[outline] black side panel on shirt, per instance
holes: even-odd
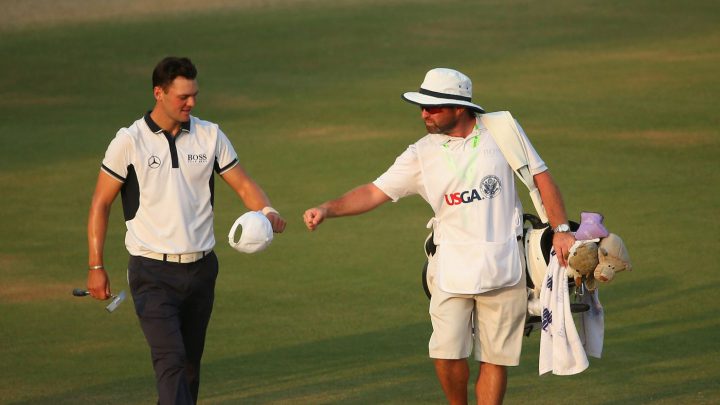
[[[218,171],[219,167],[218,163],[216,158],[214,165],[214,171],[210,173],[209,185],[211,206],[214,208],[214,173]]]
[[[129,221],[134,218],[139,208],[139,185],[137,175],[133,165],[129,165],[126,179],[121,189],[121,193],[122,203],[125,221]]]

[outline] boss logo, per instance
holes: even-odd
[[[207,154],[188,154],[187,157],[187,162],[190,164],[206,164],[208,161]]]

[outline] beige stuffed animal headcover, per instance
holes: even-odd
[[[599,263],[598,248],[598,244],[592,241],[581,241],[572,246],[569,253],[568,263],[571,268],[576,271],[578,277],[586,276],[593,273]]]
[[[578,240],[571,248],[569,254],[567,272],[568,277],[574,279],[576,287],[580,287],[584,278],[586,287],[593,292],[597,287],[597,283],[594,277],[594,273],[599,264],[599,256],[597,239],[593,240]]]
[[[617,234],[609,233],[607,237],[601,238],[599,243],[591,240],[577,241],[570,250],[567,273],[569,277],[574,279],[577,287],[584,281],[587,290],[594,291],[598,286],[598,282],[606,283],[612,281],[617,273],[625,270],[632,271],[632,266],[628,252],[621,238]]]
[[[603,282],[609,282],[614,278],[615,273],[627,270],[632,272],[632,266],[628,252],[621,238],[615,234],[611,233],[601,240],[598,247],[598,253],[599,263],[594,272],[594,278]]]

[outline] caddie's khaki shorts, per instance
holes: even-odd
[[[463,359],[469,357],[474,346],[474,358],[478,361],[507,366],[515,366],[519,364],[527,306],[527,297],[524,248],[519,241],[522,269],[522,279],[515,286],[503,288],[476,295],[453,294],[442,291],[435,285],[435,260],[431,257],[429,262],[427,275],[429,288],[432,295],[429,308],[433,329],[429,344],[429,356],[435,359]]]

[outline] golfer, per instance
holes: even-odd
[[[399,156],[391,167],[374,182],[360,186],[335,199],[305,211],[304,222],[313,231],[327,218],[359,214],[369,211],[390,200],[395,201],[409,195],[418,194],[431,206],[435,215],[431,222],[437,251],[429,261],[428,282],[432,295],[429,308],[433,329],[429,344],[429,355],[433,359],[438,379],[450,404],[467,404],[467,385],[469,378],[468,358],[474,349],[474,357],[479,363],[479,372],[475,387],[477,403],[497,404],[502,402],[507,384],[506,366],[519,365],[527,300],[526,285],[522,262],[524,255],[519,240],[522,234],[522,207],[516,190],[512,171],[498,146],[482,122],[483,107],[472,103],[472,82],[466,75],[452,69],[436,68],[428,72],[418,92],[404,93],[403,99],[418,106],[428,133]],[[546,166],[525,136],[521,134],[532,173],[554,231],[553,244],[563,264],[574,239],[569,228],[561,195]]]
[[[198,99],[197,69],[188,58],[167,57],[158,63],[151,76],[155,101],[153,109],[128,127],[120,129],[106,151],[93,195],[88,221],[89,269],[87,284],[90,293],[95,299],[104,300],[110,296],[110,284],[104,266],[103,253],[110,209],[115,198],[120,192],[127,231],[124,243],[129,253],[128,278],[137,316],[149,346],[156,377],[159,404],[195,404],[198,398],[200,367],[206,332],[214,301],[214,290],[218,269],[218,261],[213,249],[215,244],[213,225],[214,171],[237,193],[248,209],[262,212],[269,219],[274,232],[283,232],[286,222],[272,207],[266,194],[244,171],[229,140],[216,124],[202,120],[190,115]]]

